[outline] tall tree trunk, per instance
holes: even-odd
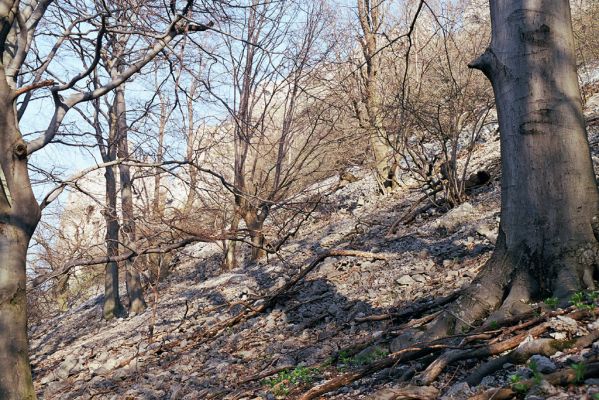
[[[366,116],[358,116],[362,123],[368,127],[370,144],[374,156],[376,176],[381,192],[385,193],[396,188],[395,172],[390,162],[389,154],[390,148],[387,139],[387,133],[384,127],[381,112],[381,102],[379,85],[380,56],[377,41],[383,22],[382,3],[368,0],[358,0],[358,17],[363,36],[360,40],[366,68],[366,73],[364,77],[364,88],[363,101],[366,111]]]
[[[161,95],[161,107],[159,131],[158,142],[158,146],[156,156],[156,163],[159,164],[163,162],[164,158],[164,138],[166,130],[166,126],[168,117],[166,102]],[[155,219],[161,222],[163,215],[163,208],[160,194],[161,178],[162,171],[160,167],[155,167],[154,184],[154,190],[152,212]]]
[[[129,165],[123,163],[119,164],[121,195],[121,200],[123,243],[126,246],[135,244],[136,239],[136,229],[134,215],[134,210],[131,178]],[[134,263],[134,259],[125,260],[126,272],[126,285],[129,301],[129,313],[135,315],[144,311],[146,307],[141,283],[140,274],[135,268]],[[128,127],[126,117],[126,105],[124,92],[125,88],[122,84],[115,91],[115,102],[114,106],[117,119],[117,129],[118,155],[120,159],[129,159],[128,138]]]
[[[26,257],[30,239],[40,218],[40,209],[33,195],[27,169],[27,148],[17,127],[13,90],[8,86],[3,66],[0,65],[0,223],[0,398],[8,400],[30,400],[35,398],[28,353],[26,279]]]
[[[588,144],[575,66],[574,44],[568,0],[505,0],[490,2],[493,33],[491,45],[482,56],[470,65],[484,72],[492,83],[496,100],[501,136],[502,173],[501,218],[499,237],[493,256],[466,293],[454,304],[452,310],[433,327],[439,335],[458,330],[500,307],[488,320],[496,320],[527,310],[527,300],[553,295],[565,302],[574,291],[594,287],[592,276],[598,260],[597,241],[593,228],[599,205],[599,197]]]
[[[199,141],[198,132],[195,128],[194,107],[194,100],[198,85],[197,81],[194,81],[189,90],[189,93],[187,99],[187,118],[186,127],[187,132],[186,155],[186,161],[193,163],[197,161],[195,155],[195,153],[200,144]],[[196,193],[198,176],[198,172],[195,166],[189,164],[189,190],[184,209],[184,215],[188,215],[192,212],[194,204],[196,200]]]
[[[106,224],[106,231],[105,238],[107,253],[107,257],[113,257],[118,256],[119,246],[119,224],[117,214],[117,190],[115,168],[114,166],[105,167],[106,199],[106,208],[103,212]],[[108,320],[117,317],[121,317],[126,314],[125,310],[120,301],[119,288],[119,271],[117,262],[107,262],[105,269],[105,288],[103,310],[103,317]]]

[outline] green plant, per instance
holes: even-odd
[[[573,294],[570,299],[570,303],[576,307],[579,308],[583,305],[584,305],[585,297],[583,292],[577,292]]]
[[[390,353],[387,350],[377,347],[373,351],[363,354],[354,356],[350,356],[348,352],[344,351],[339,352],[338,357],[338,364],[342,365],[337,369],[343,370],[349,367],[353,367],[371,364],[372,363],[385,357]]]
[[[592,395],[592,399],[595,400],[599,400],[599,393],[595,393]]]
[[[586,370],[586,365],[583,363],[575,363],[571,365],[571,367],[575,373],[575,383],[581,383],[584,379],[585,374]]]
[[[556,309],[558,305],[559,301],[560,300],[556,297],[552,297],[545,299],[544,303],[550,308],[552,309]]]
[[[489,325],[490,328],[494,330],[495,330],[499,329],[499,325],[497,321],[491,321]]]
[[[529,368],[530,368],[533,374],[533,381],[535,385],[539,385],[541,382],[543,378],[542,374],[538,371],[538,366],[535,360],[531,360],[529,364]]]
[[[510,381],[514,390],[515,391],[519,393],[526,393],[528,390],[528,385],[525,383],[521,382],[521,377],[518,375],[510,375],[509,378]]]
[[[283,371],[274,376],[275,377],[265,379],[262,383],[271,387],[272,393],[276,396],[287,396],[290,392],[293,386],[297,386],[303,384],[308,384],[313,382],[316,376],[320,374],[320,369],[301,366],[294,368],[294,369]]]

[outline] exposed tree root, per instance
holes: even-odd
[[[547,375],[543,377],[549,384],[563,386],[574,383],[580,383],[580,380],[599,376],[599,362],[592,362],[584,364],[582,377],[577,375],[576,370],[569,368]],[[518,392],[511,388],[490,389],[480,394],[470,397],[470,400],[504,400],[511,399],[517,396]],[[519,382],[520,387],[534,387],[535,383],[533,379]]]
[[[398,363],[413,360],[439,351],[447,348],[446,345],[429,343],[405,349],[392,354],[385,358],[369,365],[358,370],[346,373],[336,377],[320,385],[314,387],[299,397],[299,400],[311,400],[331,391],[338,389],[366,376],[390,367]]]
[[[475,386],[479,384],[484,377],[489,375],[502,368],[505,363],[520,364],[524,364],[532,355],[539,355],[550,356],[565,348],[583,348],[588,346],[599,338],[599,329],[589,334],[578,339],[574,343],[565,340],[561,341],[545,338],[523,343],[511,352],[503,356],[490,360],[477,368],[466,381],[471,386]]]
[[[427,386],[407,386],[402,388],[385,389],[376,393],[375,397],[379,400],[434,400],[439,398],[439,390],[433,387]]]
[[[355,322],[360,322],[379,321],[391,319],[394,320],[405,320],[413,318],[417,318],[421,316],[425,313],[447,304],[457,299],[462,291],[458,291],[446,296],[426,303],[414,305],[395,313],[389,313],[355,318]]]
[[[476,368],[475,372],[465,381],[471,386],[475,386],[479,384],[483,378],[502,368],[504,364],[508,363],[517,364],[523,364],[533,355],[537,355],[550,356],[556,353],[561,347],[566,345],[566,343],[547,338],[543,338],[529,342],[525,342],[507,354],[491,360]]]
[[[420,385],[430,385],[448,365],[459,360],[474,359],[480,359],[503,353],[519,346],[529,337],[537,337],[547,331],[551,326],[548,320],[555,316],[564,314],[575,320],[591,315],[590,311],[569,309],[551,312],[527,322],[501,329],[483,332],[477,330],[470,334],[447,336],[443,338],[415,345],[391,354],[386,358],[373,363],[356,371],[345,373],[311,389],[298,399],[303,400],[309,400],[338,389],[364,377],[393,366],[399,363],[419,359],[446,350],[441,356],[434,361],[415,379]],[[557,350],[572,346],[572,342],[540,339],[524,346],[514,357],[519,353],[523,358],[527,352],[549,348]],[[582,338],[575,342],[574,347],[585,347],[591,344],[599,335],[599,330]],[[459,347],[448,344],[460,337],[464,339]],[[476,339],[488,340],[487,344],[470,344],[466,348],[466,344],[472,343]],[[505,338],[515,332],[520,332],[513,336]],[[513,319],[511,321],[517,324],[518,320]],[[592,313],[599,312],[597,307]]]
[[[573,293],[585,289],[593,289],[594,285],[591,277],[597,259],[596,243],[582,244],[576,249],[566,248],[534,251],[527,247],[526,243],[515,245],[508,249],[504,231],[500,228],[496,248],[492,256],[478,275],[456,300],[447,306],[444,313],[429,325],[425,331],[406,333],[400,341],[402,347],[410,346],[410,342],[421,341],[423,337],[430,339],[439,338],[470,330],[484,320],[483,327],[488,328],[491,324],[495,325],[531,314],[532,310],[529,304],[534,300],[542,297],[548,297],[550,293],[557,298],[562,306],[567,304]]]
[[[445,368],[452,363],[460,360],[471,359],[480,359],[499,354],[517,347],[521,345],[526,338],[539,336],[552,326],[549,322],[544,322],[505,340],[498,340],[492,341],[486,346],[481,348],[452,350],[448,351],[432,363],[429,366],[418,378],[419,382],[423,384],[429,384],[434,381]],[[527,343],[510,353],[514,359],[513,361],[517,361],[528,354],[542,354],[545,352],[550,355],[572,344],[567,341],[547,340],[540,340]],[[566,315],[574,320],[578,320],[590,314],[586,311],[582,311],[577,310]],[[535,322],[547,321],[552,317],[561,313],[559,312],[549,313],[542,317],[535,319]],[[575,346],[580,346],[586,343],[589,339],[585,336],[585,341],[577,342]],[[592,335],[588,335],[593,339],[598,332]],[[488,374],[480,376],[481,379]],[[504,361],[501,365],[509,361]]]
[[[545,332],[549,327],[548,323],[544,323],[531,329],[506,340],[488,345],[480,348],[466,349],[451,350],[445,353],[431,364],[417,379],[419,383],[427,385],[434,381],[445,368],[452,363],[460,360],[471,359],[479,359],[502,353],[516,347],[529,336],[537,336]]]

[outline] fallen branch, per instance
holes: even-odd
[[[460,290],[449,295],[430,302],[409,307],[401,312],[381,314],[355,318],[356,322],[378,321],[390,319],[399,320],[404,320],[410,318],[417,318],[426,312],[449,303],[456,299],[461,294]]]
[[[417,208],[420,204],[426,200],[431,198],[434,194],[438,193],[443,189],[437,188],[430,193],[426,194],[415,201],[413,205],[409,208],[407,212],[399,218],[392,224],[387,233],[387,236],[390,236],[396,233],[398,228],[401,223],[409,224],[421,213],[426,211],[436,205],[432,202],[420,208]]]
[[[197,339],[193,341],[193,345],[199,345],[216,336],[228,329],[244,321],[254,317],[260,314],[266,310],[277,301],[280,297],[312,271],[321,263],[326,259],[330,257],[359,257],[383,260],[387,259],[384,255],[356,250],[344,250],[332,249],[319,254],[310,264],[280,288],[275,290],[270,294],[262,298],[255,301],[253,306],[246,303],[246,310],[235,316],[219,323],[210,329],[203,331],[199,336],[195,333],[188,335],[187,339]],[[184,339],[179,339],[170,342],[153,351],[158,351],[166,349],[171,349],[177,346]],[[122,361],[116,368],[121,368],[129,364],[136,357],[131,357]],[[148,353],[147,350],[144,354]]]
[[[410,347],[391,354],[385,358],[360,369],[356,371],[349,372],[332,379],[311,389],[298,398],[298,400],[311,400],[331,391],[338,389],[364,377],[393,366],[398,363],[413,360],[448,348],[449,346],[441,344],[434,344],[434,342],[426,343],[419,346]]]
[[[417,380],[420,384],[427,385],[434,381],[448,365],[457,361],[469,359],[483,358],[499,354],[512,349],[516,347],[529,336],[537,336],[545,332],[551,326],[547,323],[545,323],[512,337],[506,340],[488,345],[480,348],[451,350],[446,352],[427,367],[427,369],[421,373]]]

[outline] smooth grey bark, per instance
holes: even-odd
[[[528,310],[527,301],[555,295],[564,302],[577,290],[594,287],[593,273],[597,263],[597,241],[593,228],[597,215],[599,200],[586,132],[576,72],[573,35],[568,0],[512,0],[508,1],[490,1],[493,34],[491,44],[484,54],[470,65],[484,72],[491,82],[494,89],[501,135],[502,183],[499,237],[494,254],[481,273],[445,316],[431,328],[438,335],[457,332],[498,309],[487,321],[496,320]]]
[[[187,115],[186,128],[187,132],[186,155],[186,161],[191,163],[195,162],[195,153],[199,144],[198,141],[198,132],[195,126],[196,126],[193,106],[198,86],[198,82],[194,81],[191,86],[187,98]],[[190,215],[193,209],[197,194],[196,193],[198,181],[198,173],[197,168],[190,166],[189,171],[189,190],[184,209],[184,215]]]
[[[102,213],[104,217],[106,226],[105,238],[106,254],[109,258],[119,256],[119,224],[117,210],[117,195],[116,166],[112,164],[105,167],[104,171],[105,183],[105,207]],[[118,263],[113,260],[105,264],[105,284],[103,310],[103,317],[108,320],[117,317],[125,316],[126,312],[120,301],[119,284],[119,272]],[[110,108],[108,137],[104,141],[103,130],[98,120],[99,114],[99,101],[95,101],[96,112],[94,124],[98,146],[104,163],[112,163],[117,159],[118,143],[118,114],[114,103]]]
[[[0,221],[0,398],[8,400],[24,400],[35,399],[35,393],[32,382],[28,351],[27,324],[26,271],[26,256],[30,239],[40,217],[40,209],[33,195],[27,169],[27,149],[18,128],[14,100],[14,92],[7,83],[4,66],[0,63]]]
[[[106,207],[103,213],[106,225],[105,241],[107,257],[116,257],[119,253],[119,225],[117,213],[117,198],[116,167],[112,165],[105,168],[106,202]],[[109,261],[105,267],[105,288],[103,308],[103,317],[108,320],[117,317],[121,317],[126,314],[125,310],[120,301],[119,286],[119,272],[118,263],[114,261]],[[108,148],[109,158],[116,159],[116,143]]]
[[[122,238],[124,246],[134,244],[136,240],[136,226],[135,221],[130,166],[124,163],[119,163],[122,221],[121,227],[122,229]],[[117,120],[116,126],[117,130],[117,152],[119,159],[129,159],[128,138],[128,128],[126,116],[125,87],[122,85],[115,89],[114,107]],[[126,287],[129,300],[129,313],[135,315],[144,311],[146,307],[141,283],[140,274],[134,266],[134,258],[125,261],[126,275]]]

